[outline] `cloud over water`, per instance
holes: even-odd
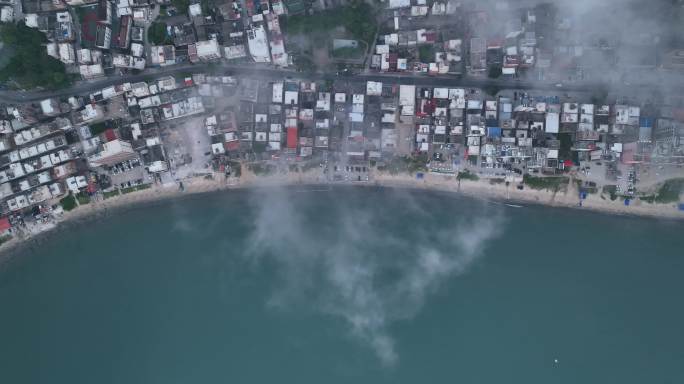
[[[257,191],[250,201],[257,213],[249,236],[247,257],[258,263],[270,263],[277,271],[277,283],[267,303],[283,309],[305,306],[309,309],[343,319],[351,336],[373,351],[383,365],[390,366],[398,364],[400,348],[388,328],[395,322],[411,319],[417,315],[427,298],[449,279],[463,273],[483,254],[488,242],[501,233],[503,218],[484,204],[463,216],[447,211],[433,212],[435,206],[426,208],[411,193],[387,190],[387,204],[378,204],[377,196],[372,199],[376,204],[368,204],[358,197],[328,201],[328,197],[321,198],[324,203],[309,204],[310,199],[318,199],[315,193],[298,193],[291,189],[270,189]],[[481,210],[480,215],[471,215]]]

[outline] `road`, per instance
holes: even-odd
[[[628,95],[650,92],[663,92],[664,84],[674,91],[676,87],[672,82],[643,84],[604,84],[576,82],[563,84],[513,79],[496,79],[465,77],[416,75],[411,73],[362,73],[349,76],[338,76],[335,72],[306,74],[294,70],[259,67],[255,65],[214,64],[192,64],[188,63],[161,68],[151,68],[140,74],[116,75],[89,81],[79,81],[69,88],[65,89],[45,91],[16,91],[0,90],[0,102],[11,103],[24,103],[42,100],[47,98],[79,95],[81,96],[96,92],[106,87],[127,82],[138,82],[181,73],[195,73],[211,71],[218,71],[231,75],[272,80],[282,80],[287,78],[317,80],[345,80],[351,82],[379,81],[388,84],[474,88],[486,88],[551,91],[555,94],[571,92],[591,92],[601,87],[608,87],[613,92]]]

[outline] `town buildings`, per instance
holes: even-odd
[[[73,95],[5,106],[0,111],[0,210],[3,215],[26,211],[47,201],[57,201],[70,193],[96,195],[156,182],[171,183],[182,175],[225,171],[237,162],[263,162],[290,165],[339,161],[362,169],[398,158],[421,158],[429,171],[453,175],[466,169],[494,178],[518,172],[555,175],[600,163],[618,165],[681,164],[684,154],[684,115],[679,105],[652,106],[638,101],[611,102],[568,94],[560,86],[557,92],[506,90],[495,93],[450,81],[467,75],[478,81],[492,77],[510,79],[533,75],[539,81],[551,79],[559,68],[589,68],[579,43],[546,46],[551,15],[543,8],[528,9],[512,22],[493,29],[480,9],[475,9],[463,30],[459,2],[387,0],[388,26],[369,47],[368,72],[397,72],[366,82],[342,70],[325,74],[324,81],[294,69],[279,15],[304,4],[290,1],[222,2],[208,15],[198,3],[192,3],[188,13],[166,17],[165,40],[158,45],[149,44],[149,1],[102,1],[47,4],[32,2],[25,16],[27,25],[47,33],[46,51],[84,79],[121,76],[121,83],[93,91],[89,96]],[[230,73],[230,68],[250,67],[280,70],[281,79]],[[76,25],[69,11],[78,4],[90,22]],[[152,74],[147,81],[126,81],[139,72]],[[668,66],[677,67],[677,52],[668,55]],[[450,82],[422,81],[430,76]]]

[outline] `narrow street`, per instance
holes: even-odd
[[[600,86],[610,87],[612,93],[630,95],[647,93],[656,90],[673,93],[678,92],[677,85],[684,83],[679,81],[657,82],[640,83],[620,84],[613,83],[603,84],[592,82],[578,82],[562,84],[539,81],[526,81],[514,79],[497,79],[466,77],[416,75],[412,73],[370,73],[366,74],[356,74],[344,79],[348,81],[362,83],[369,81],[376,81],[388,84],[398,84],[424,86],[463,87],[479,88],[494,87],[498,89],[552,91],[556,93],[579,92],[590,92]],[[185,72],[197,73],[215,70],[216,66],[208,63],[200,64],[187,63],[164,68],[151,68],[140,74],[114,75],[90,81],[78,81],[71,88],[46,91],[18,91],[0,90],[0,102],[18,103],[39,101],[46,98],[89,94],[109,86],[129,82],[137,82]],[[302,73],[292,69],[278,69],[254,65],[220,63],[220,67],[225,74],[262,79],[282,80],[287,78],[317,80],[332,80],[343,78],[335,72]]]

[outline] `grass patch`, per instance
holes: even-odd
[[[547,190],[555,192],[560,190],[568,185],[569,181],[568,177],[561,176],[547,177],[536,177],[527,174],[523,176],[523,183],[527,185],[531,188],[537,190]]]
[[[342,26],[354,39],[363,41],[370,44],[373,40],[377,26],[374,7],[362,0],[352,0],[348,6],[336,8],[334,10],[330,10],[319,12],[312,16],[306,15],[292,15],[286,18],[281,21],[281,27],[286,34],[294,34],[311,35],[317,33],[328,33],[337,27]]]
[[[415,156],[410,156],[394,157],[382,166],[378,166],[378,170],[382,171],[386,171],[393,175],[404,173],[428,172],[427,164],[428,160],[426,153]]]
[[[435,50],[432,45],[422,45],[419,49],[419,57],[421,62],[426,63],[434,62],[435,60]]]
[[[68,195],[60,200],[60,204],[62,207],[64,211],[70,211],[77,207],[76,202],[76,198],[71,194]]]
[[[142,190],[148,189],[152,186],[149,184],[140,184],[142,185],[133,186],[126,188],[120,190],[121,194],[126,194]]]
[[[162,22],[153,22],[148,29],[148,37],[149,41],[156,45],[163,45],[172,43],[172,39],[167,33],[167,27],[166,23]]]
[[[89,125],[89,127],[90,131],[93,136],[96,136],[106,131],[108,128],[105,122],[100,122],[93,124]]]
[[[257,176],[266,176],[275,173],[276,169],[275,165],[260,163],[250,163],[252,164],[248,164],[248,169],[252,172]]]
[[[468,170],[462,170],[464,171],[459,171],[457,176],[457,180],[466,180],[475,181],[479,180],[479,177],[475,174],[471,172]]]
[[[80,192],[76,195],[76,199],[78,200],[79,205],[82,205],[89,204],[91,200],[90,196],[86,193],[84,192]]]
[[[107,199],[121,195],[118,189],[114,189],[116,190],[105,192],[103,192],[103,198],[106,199]]]
[[[674,179],[670,179],[666,181],[661,185],[656,194],[655,198],[655,202],[660,203],[671,203],[678,202],[680,194],[684,191],[684,178],[676,178]]]
[[[350,59],[357,59],[362,58],[366,50],[359,45],[359,47],[345,47],[333,50],[332,50],[331,54],[333,58]]]
[[[656,202],[657,197],[658,196],[654,194],[652,195],[639,196],[639,200],[652,204]]]

